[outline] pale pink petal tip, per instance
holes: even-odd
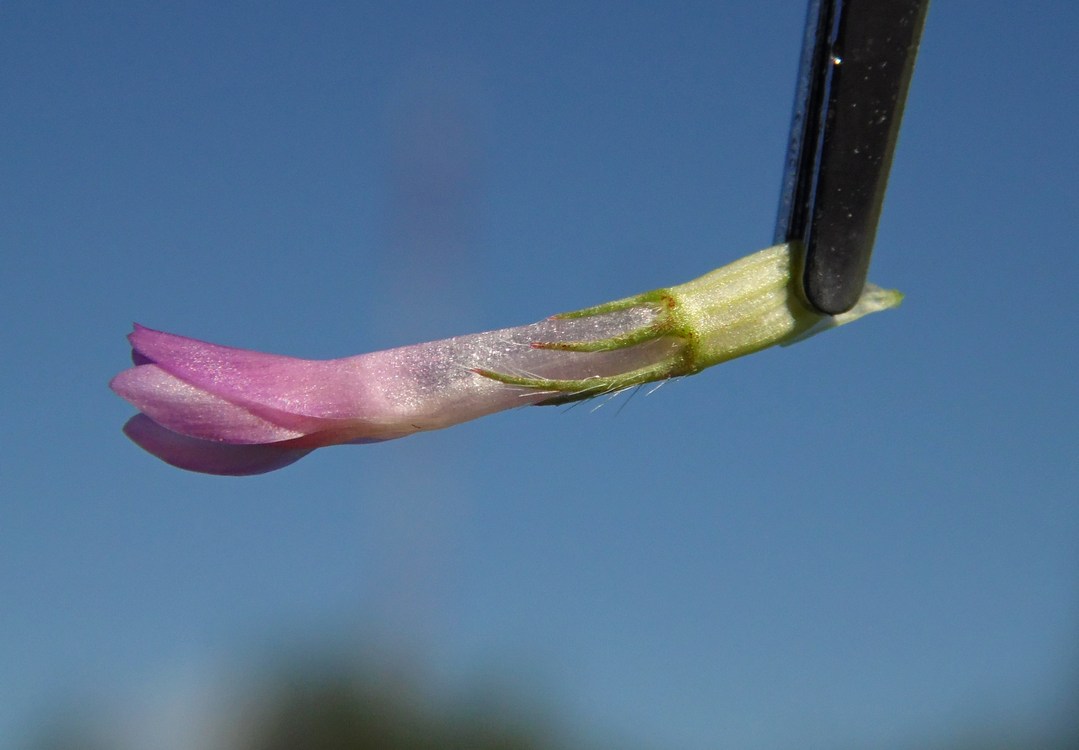
[[[111,389],[166,429],[198,439],[241,444],[271,443],[301,437],[306,433],[288,428],[271,421],[247,408],[195,387],[163,370],[157,364],[145,364],[120,372],[110,383]]]

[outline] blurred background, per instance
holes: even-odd
[[[387,444],[328,448],[274,474],[236,480],[181,472],[136,449],[119,431],[133,410],[105,386],[127,363],[131,321],[219,343],[310,358],[334,357],[514,324],[692,278],[771,243],[805,12],[800,0],[678,3],[36,2],[0,3],[0,330],[3,419],[0,458],[0,747],[240,749],[382,747],[736,749],[1075,747],[1079,680],[1079,390],[1076,330],[1079,6],[1065,1],[936,3],[930,10],[878,236],[871,279],[908,294],[903,307],[788,349],[772,350],[645,393],[571,408],[528,408]]]

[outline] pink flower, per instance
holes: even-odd
[[[123,431],[139,446],[174,466],[205,473],[239,475],[262,473],[286,466],[316,448],[335,444],[377,442],[444,427],[516,406],[569,400],[607,390],[605,377],[632,371],[678,346],[677,340],[652,340],[623,350],[583,353],[543,347],[542,342],[606,339],[649,324],[656,315],[651,308],[635,309],[579,319],[551,319],[532,325],[426,343],[340,359],[316,361],[262,353],[216,345],[139,326],[129,335],[135,366],[114,377],[110,388],[142,412],[128,421]],[[559,383],[596,378],[596,388],[585,384],[570,395],[562,388],[543,388],[544,378],[557,378]],[[514,385],[498,378],[541,379],[530,385]]]
[[[335,444],[377,442],[452,425],[514,406],[564,403],[696,371],[777,344],[788,344],[870,313],[897,305],[902,295],[869,285],[855,309],[838,316],[822,316],[801,303],[793,270],[797,267],[796,245],[779,245],[758,252],[690,282],[552,318],[530,325],[459,337],[334,360],[312,361],[225,347],[136,326],[130,338],[135,366],[115,376],[110,387],[141,412],[126,423],[125,433],[143,448],[174,466],[207,473],[241,475],[266,472],[290,464],[316,448]]]

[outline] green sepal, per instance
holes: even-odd
[[[532,342],[531,347],[538,349],[579,352],[601,352],[622,349],[659,338],[670,332],[671,328],[670,322],[665,320],[654,324],[637,329],[621,335],[594,341],[560,342]]]
[[[579,310],[553,315],[553,319],[577,319],[621,311],[640,306],[656,303],[667,304],[670,298],[668,289],[661,288],[633,296],[589,307]]]
[[[596,396],[619,391],[634,386],[671,377],[682,373],[678,371],[677,362],[664,360],[656,364],[611,376],[597,376],[581,379],[557,379],[516,376],[484,369],[473,369],[472,372],[507,385],[522,387],[541,392],[550,391],[558,394],[537,403],[537,405],[558,405],[586,399]]]

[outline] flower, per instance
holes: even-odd
[[[638,384],[694,373],[704,368],[776,344],[792,343],[820,331],[897,304],[902,296],[870,285],[853,311],[834,317],[820,315],[804,306],[794,288],[795,247],[781,244],[748,256],[692,282],[553,317],[538,323],[332,360],[306,360],[221,346],[137,326],[129,337],[135,366],[117,375],[109,386],[139,410],[123,430],[139,446],[176,467],[213,474],[242,475],[262,473],[288,465],[316,448],[335,444],[378,442],[451,425],[519,405],[564,403],[616,391]]]

